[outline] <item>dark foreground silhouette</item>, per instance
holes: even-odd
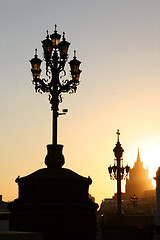
[[[10,211],[10,230],[15,231],[42,232],[44,240],[57,239],[73,239],[94,240],[96,235],[96,215],[95,213],[98,205],[88,198],[88,189],[92,181],[90,177],[83,177],[72,171],[62,167],[64,160],[62,153],[63,145],[58,145],[58,155],[55,156],[55,150],[52,145],[48,145],[48,153],[45,160],[47,162],[48,168],[41,169],[27,176],[21,178],[17,177],[16,181],[19,187],[19,198],[10,203],[8,207]]]

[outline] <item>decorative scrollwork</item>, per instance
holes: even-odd
[[[66,80],[62,80],[61,84],[60,81],[57,84],[57,88],[58,102],[61,103],[62,103],[63,99],[61,93],[64,92],[69,92],[67,93],[72,94],[76,92],[77,88],[77,87],[79,83],[78,81],[65,79]],[[48,92],[49,94],[49,101],[51,104],[53,103],[52,98],[53,90],[52,81],[49,79],[41,78],[43,79],[34,79],[33,83],[35,86],[36,93],[37,92],[41,93]],[[49,70],[47,70],[47,74],[49,75],[51,71]],[[63,72],[66,74],[64,70]]]
[[[67,80],[62,80],[62,86],[66,84],[66,83],[70,81],[66,79]]]
[[[74,87],[72,86],[69,91],[69,94],[72,94],[76,92],[77,87]]]
[[[42,45],[44,52],[44,59],[43,59],[46,63],[46,78],[40,78],[41,72],[42,71],[40,67],[42,60],[38,58],[37,51],[36,49],[34,58],[30,60],[32,68],[31,71],[33,75],[33,83],[35,87],[36,92],[42,93],[47,92],[49,93],[49,100],[52,106],[53,104],[53,95],[55,95],[54,100],[59,103],[63,101],[61,94],[67,92],[70,94],[76,92],[79,82],[79,78],[81,71],[79,68],[81,61],[77,60],[75,50],[73,60],[69,61],[70,68],[71,80],[66,79],[62,79],[66,76],[65,65],[68,60],[68,48],[70,43],[65,40],[65,34],[63,33],[62,41],[59,42],[61,36],[56,31],[49,37],[48,30],[46,39],[42,41]],[[56,40],[54,39],[56,36]]]
[[[50,94],[48,95],[49,101],[51,104],[52,95]]]
[[[64,73],[59,77],[62,78],[66,76],[66,72],[63,68],[61,71],[61,73]]]
[[[50,81],[47,79],[43,78],[42,80],[43,82],[48,83]]]
[[[59,94],[58,97],[58,102],[61,103],[62,103],[63,98],[61,94]]]
[[[49,69],[46,65],[46,75],[50,80],[51,78],[51,69]]]

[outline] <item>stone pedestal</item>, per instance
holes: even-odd
[[[11,231],[42,232],[44,240],[56,239],[57,240],[61,239],[94,240],[96,235],[96,215],[95,213],[98,205],[92,202],[92,200],[88,198],[88,189],[91,182],[91,178],[85,178],[70,170],[62,167],[64,160],[63,154],[59,152],[55,160],[56,155],[54,147],[49,144],[48,150],[49,150],[45,160],[46,164],[48,164],[48,168],[41,169],[27,176],[21,178],[17,178],[16,181],[19,187],[19,197],[13,202],[9,204],[10,216],[10,225],[9,227]],[[59,149],[62,150],[63,146],[59,144]]]

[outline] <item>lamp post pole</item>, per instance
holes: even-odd
[[[61,35],[57,33],[57,27],[55,24],[55,29],[54,33],[49,36],[48,31],[47,32],[46,39],[42,41],[43,52],[44,54],[44,59],[46,67],[46,78],[40,78],[41,71],[41,64],[42,60],[38,58],[37,49],[35,51],[35,56],[30,60],[31,64],[31,70],[33,77],[32,83],[35,85],[35,91],[42,93],[47,92],[49,96],[49,100],[51,105],[51,110],[53,111],[52,142],[52,146],[50,145],[46,146],[50,149],[52,149],[52,155],[59,154],[58,149],[62,149],[63,146],[57,144],[57,124],[58,116],[66,114],[67,109],[63,109],[62,112],[59,112],[59,105],[62,101],[62,93],[67,92],[71,93],[75,93],[79,84],[79,79],[81,71],[79,67],[81,63],[80,61],[76,59],[76,54],[75,50],[73,59],[69,62],[70,68],[71,79],[69,80],[63,78],[66,76],[65,65],[68,60],[68,50],[70,43],[66,41],[65,37],[65,33],[63,32],[62,40],[60,42]],[[55,165],[54,163],[50,165]]]
[[[134,193],[133,197],[130,198],[130,199],[133,204],[134,211],[134,215],[135,215],[136,203],[137,205],[138,199]]]
[[[123,159],[122,157],[124,150],[121,146],[119,139],[119,137],[120,133],[118,129],[117,132],[117,142],[115,148],[113,150],[115,157],[114,161],[114,165],[109,167],[108,166],[108,170],[110,175],[111,180],[117,180],[117,215],[120,217],[122,214],[122,208],[121,191],[121,180],[126,179],[128,175],[130,167],[127,164],[124,168],[123,165]]]
[[[58,99],[58,93],[57,95],[58,91],[57,86],[58,85],[59,73],[57,67],[57,63],[56,63],[54,68],[52,70],[52,78],[53,84],[52,101],[52,105],[53,117],[52,136],[52,143],[55,147],[57,144],[57,131],[58,131],[57,127],[58,123],[57,125],[58,119],[58,104],[59,106]]]
[[[121,174],[120,169],[121,171],[120,160],[121,162],[120,157],[117,157],[117,201],[118,215],[120,216],[122,213],[122,208],[121,193]]]

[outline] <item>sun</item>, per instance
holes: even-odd
[[[149,167],[148,168],[149,172],[149,178],[153,179],[152,180],[153,186],[155,189],[156,185],[156,181],[152,178],[156,176],[156,172],[158,168],[159,166],[160,168],[160,142],[155,142],[157,141],[152,142],[149,140],[145,140],[140,148],[140,153],[141,161],[142,161],[145,168]]]

